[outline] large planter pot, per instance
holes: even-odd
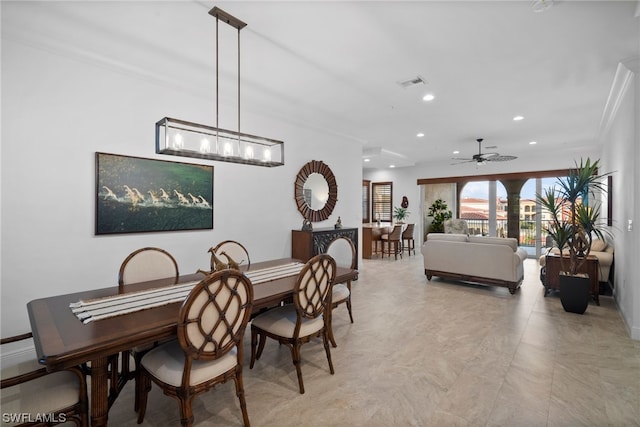
[[[590,282],[588,276],[575,276],[560,274],[559,278],[560,296],[562,305],[565,311],[579,314],[583,314],[587,309],[590,299]]]

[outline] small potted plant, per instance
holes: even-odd
[[[400,223],[400,224],[404,223],[404,220],[407,219],[410,213],[407,209],[408,208],[400,207],[394,207],[393,216],[393,217],[396,221],[396,223]]]
[[[560,286],[560,296],[563,307],[566,311],[582,314],[586,311],[590,297],[590,283],[587,275],[578,272],[588,257],[594,236],[604,240],[604,234],[608,234],[608,230],[599,222],[600,206],[597,202],[590,206],[583,202],[590,197],[595,197],[595,191],[605,192],[606,190],[601,179],[611,173],[599,174],[599,160],[592,161],[588,158],[576,164],[576,168],[570,171],[567,177],[558,178],[557,184],[536,195],[536,202],[550,214],[550,221],[545,230],[559,250],[561,269],[559,280]]]
[[[429,232],[444,233],[444,222],[447,220],[452,218],[452,212],[448,209],[448,205],[441,199],[436,199],[433,203],[429,208],[427,214],[428,217],[432,217],[433,219],[429,228]]]

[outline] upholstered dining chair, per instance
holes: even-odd
[[[141,282],[165,278],[173,278],[174,285],[178,282],[179,276],[178,264],[173,256],[165,250],[157,247],[145,247],[136,250],[129,254],[121,264],[118,277],[118,282],[120,287],[133,283]],[[131,379],[136,379],[136,393],[139,393],[138,369],[140,365],[140,361],[145,352],[153,348],[154,344],[142,345],[122,353],[120,376],[121,380],[118,380],[117,358],[115,361],[116,367],[111,369],[111,385],[113,392],[117,393],[116,387],[121,388],[125,382]],[[130,355],[134,360],[136,369],[130,370]],[[135,401],[135,411],[139,410]]]
[[[195,286],[183,303],[178,316],[177,339],[160,345],[145,354],[141,362],[141,393],[136,397],[139,401],[138,424],[143,422],[147,406],[147,398],[153,382],[161,388],[165,394],[178,400],[182,426],[191,426],[194,420],[192,402],[195,396],[211,389],[216,385],[233,379],[245,427],[250,425],[245,399],[242,373],[243,367],[243,337],[253,307],[253,287],[249,279],[238,270],[227,269],[209,275]]]
[[[214,247],[214,248],[209,251],[212,252],[212,259],[213,257],[214,253],[218,260],[228,264],[236,263],[239,266],[243,266],[250,267],[250,258],[247,249],[239,242],[231,240],[225,240]],[[213,271],[213,264],[212,269]]]
[[[403,231],[401,236],[402,242],[402,250],[404,251],[406,250],[410,257],[412,250],[415,256],[415,243],[413,235],[414,233],[415,224],[412,223],[407,225],[407,228]]]
[[[343,283],[334,283],[332,290],[331,310],[327,313],[328,321],[328,336],[333,347],[337,347],[334,336],[332,327],[333,321],[333,310],[341,304],[346,304],[351,323],[353,323],[352,307],[351,302],[351,278]],[[345,237],[340,237],[333,240],[329,245],[326,252],[334,258],[337,266],[355,269],[356,263],[356,250],[352,241]]]
[[[297,375],[300,394],[304,394],[304,387],[301,370],[301,345],[322,334],[325,350],[331,374],[335,374],[331,358],[326,317],[332,284],[335,278],[336,270],[335,260],[329,254],[319,254],[310,259],[301,270],[294,288],[293,297],[293,303],[277,307],[258,315],[252,320],[251,329],[251,355],[250,370],[254,365],[255,361],[260,358],[265,346],[266,337],[270,337],[289,347]],[[256,352],[259,336],[260,342]]]
[[[128,255],[121,265],[118,277],[118,282],[120,286],[140,282],[164,278],[174,277],[177,284],[179,273],[177,262],[171,254],[161,248],[151,247],[146,247],[134,251]]]
[[[384,257],[385,253],[390,257],[392,252],[395,256],[396,261],[399,253],[402,259],[401,237],[402,231],[402,225],[395,225],[390,233],[381,235],[382,245],[382,257]]]
[[[3,416],[3,426],[32,426],[37,417],[41,417],[46,413],[48,422],[37,424],[49,426],[68,422],[72,422],[77,426],[88,427],[88,399],[85,373],[79,366],[59,371],[49,372],[34,358],[9,366],[3,362],[1,385],[1,404]],[[31,332],[0,340],[1,345],[28,340],[33,337]],[[6,416],[15,416],[15,419],[5,419]]]

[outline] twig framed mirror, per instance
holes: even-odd
[[[300,170],[295,181],[295,199],[297,207],[302,216],[312,222],[317,222],[325,220],[330,216],[337,202],[337,194],[338,190],[335,177],[328,165],[321,161],[312,160],[304,165]]]

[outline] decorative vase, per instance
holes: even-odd
[[[559,279],[560,297],[562,305],[565,311],[578,314],[583,314],[587,309],[591,295],[590,294],[590,282],[588,276],[575,276],[560,274]]]

